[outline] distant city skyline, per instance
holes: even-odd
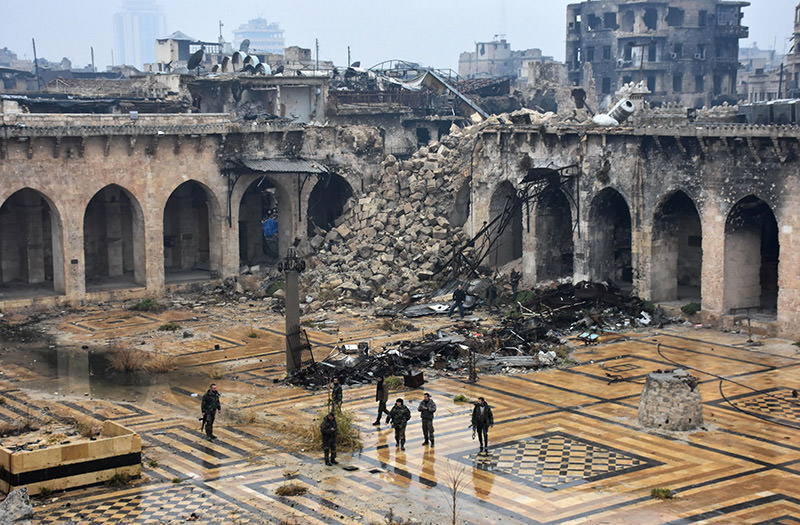
[[[235,30],[252,19],[263,18],[269,23],[277,23],[284,33],[285,45],[314,49],[315,38],[320,42],[320,59],[345,65],[349,46],[352,59],[367,67],[388,59],[405,59],[436,67],[457,69],[459,53],[473,50],[476,42],[492,40],[495,35],[504,35],[514,49],[540,48],[545,55],[564,61],[566,6],[571,0],[501,0],[489,3],[472,0],[408,0],[401,4],[356,0],[333,2],[310,0],[300,3],[279,3],[260,0],[248,0],[224,5],[206,0],[156,0],[166,16],[166,27],[161,37],[178,30],[203,41],[216,41],[219,35],[219,21],[223,23],[222,37],[233,43]],[[32,59],[31,38],[36,38],[38,56],[56,62],[66,56],[77,69],[91,62],[90,46],[94,48],[95,63],[99,71],[111,64],[114,45],[113,17],[122,7],[123,1],[93,0],[66,2],[59,0],[36,0],[35,9],[21,9],[17,0],[0,0],[5,16],[0,19],[0,48],[8,47],[22,59]],[[761,49],[775,48],[781,54],[789,50],[796,0],[751,0],[752,5],[744,9],[744,24],[750,27],[750,37],[739,43],[745,47],[756,41]]]

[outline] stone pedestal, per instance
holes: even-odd
[[[678,431],[692,430],[703,424],[701,396],[697,388],[698,379],[691,375],[684,368],[666,372],[660,371],[650,373],[647,377],[645,386],[641,395],[638,416],[640,424],[646,428],[660,429]]]

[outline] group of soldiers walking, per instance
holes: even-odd
[[[389,390],[382,375],[377,377],[375,401],[379,404],[377,417],[373,425],[380,426],[382,416],[386,416],[385,422],[391,425],[394,430],[396,447],[403,451],[405,450],[407,424],[411,418],[411,411],[402,398],[398,398],[390,410],[387,409]],[[323,420],[321,426],[322,439],[326,465],[338,464],[335,460],[336,452],[336,411],[341,410],[342,402],[342,388],[339,382],[335,377],[331,393],[331,400],[332,410]],[[473,430],[473,440],[478,435],[481,453],[488,453],[488,430],[494,423],[493,413],[491,408],[482,396],[474,405],[471,417],[471,426]],[[422,423],[423,439],[423,446],[435,447],[435,441],[433,420],[437,407],[429,393],[424,393],[423,398],[417,408]]]
[[[381,425],[381,418],[386,415],[386,423],[393,427],[396,445],[401,451],[405,450],[407,424],[411,418],[411,411],[399,397],[389,411],[386,406],[389,394],[388,388],[383,377],[379,376],[377,381],[375,398],[378,403],[378,415],[373,425],[377,426]],[[336,450],[337,430],[336,413],[341,411],[343,397],[342,388],[338,378],[334,378],[331,393],[331,411],[324,417],[320,427],[325,464],[329,466],[339,464],[336,460]],[[480,453],[488,453],[488,428],[494,424],[493,411],[483,397],[479,397],[472,410],[471,423],[474,438],[477,433],[480,446]],[[216,412],[220,410],[219,392],[212,383],[202,399],[201,408],[203,416],[201,430],[205,429],[208,440],[214,440],[213,428]],[[424,441],[423,446],[435,447],[433,418],[437,408],[430,394],[426,392],[417,409],[420,414]]]

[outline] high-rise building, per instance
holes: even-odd
[[[238,29],[234,31],[234,41],[237,49],[246,38],[250,41],[250,45],[249,49],[253,51],[280,54],[284,53],[284,33],[277,23],[270,23],[264,18],[251,19],[247,24],[242,24]]]
[[[735,102],[739,47],[739,39],[748,37],[748,28],[742,25],[742,8],[748,6],[750,2],[710,0],[606,0],[576,3],[567,6],[566,56],[570,81],[576,85],[583,85],[590,64],[599,99],[608,101],[621,86],[627,83],[645,81],[651,94],[648,98],[652,103],[673,102],[692,107],[715,104],[725,101]]]
[[[153,0],[124,0],[120,11],[113,16],[114,36],[114,65],[129,65],[141,68],[143,64],[155,62],[156,56],[156,39],[166,34],[166,18],[159,4]]]

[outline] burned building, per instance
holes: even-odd
[[[461,78],[468,79],[508,77],[515,78],[522,76],[522,71],[530,62],[542,63],[553,62],[553,57],[543,56],[541,49],[536,48],[523,50],[512,50],[511,45],[505,38],[501,38],[486,42],[476,42],[474,52],[462,52],[459,57],[458,73]]]
[[[619,87],[627,83],[644,81],[652,94],[649,101],[653,104],[672,102],[689,107],[711,106],[726,101],[735,103],[739,40],[748,36],[748,28],[742,25],[742,10],[749,2],[710,0],[667,0],[663,1],[621,0],[606,0],[571,4],[567,7],[566,52],[570,82],[576,85],[584,84],[586,74],[594,75],[598,99],[608,102]]]

